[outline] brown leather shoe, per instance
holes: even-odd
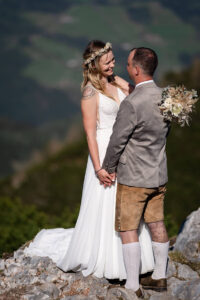
[[[142,278],[141,279],[141,284],[144,289],[149,289],[154,290],[158,292],[168,291],[167,290],[167,282],[166,278],[158,279],[159,280],[154,279],[150,276]]]

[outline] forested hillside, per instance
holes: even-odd
[[[24,175],[22,180],[18,181],[18,188],[14,187],[13,179],[17,179],[12,177],[7,178],[0,181],[0,226],[1,230],[0,241],[0,255],[4,252],[9,252],[15,249],[28,240],[32,239],[37,232],[43,228],[47,228],[62,227],[66,228],[74,226],[76,221],[79,209],[81,197],[82,187],[88,151],[85,140],[82,138],[70,145],[66,146],[56,154],[48,156],[44,161],[28,169]],[[21,174],[18,174],[20,180]]]
[[[28,159],[33,151],[41,149],[52,139],[63,139],[75,118],[79,118],[80,114],[79,106],[80,92],[82,53],[87,43],[92,39],[101,39],[105,41],[111,41],[116,58],[116,73],[127,79],[126,67],[126,60],[129,49],[134,46],[148,46],[154,48],[158,53],[160,62],[156,81],[160,81],[164,73],[171,70],[179,70],[190,64],[200,51],[199,36],[199,2],[194,0],[190,1],[174,1],[158,0],[154,1],[124,0],[97,0],[93,1],[87,0],[36,0],[32,1],[22,0],[0,0],[0,39],[1,43],[0,54],[0,61],[1,65],[0,72],[1,93],[0,102],[0,143],[1,147],[0,166],[0,177],[12,173],[16,167],[17,163]]]

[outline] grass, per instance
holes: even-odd
[[[51,63],[49,63],[49,57],[43,57],[41,58],[36,60],[30,64],[29,65],[23,72],[24,75],[37,80],[37,81],[41,83],[45,86],[52,86],[57,87],[61,81],[66,81],[66,87],[69,87],[69,85],[77,86],[77,81],[81,82],[81,74],[82,73],[78,72],[79,76],[75,75],[78,73],[71,72],[71,70],[65,65],[64,61],[60,61],[53,59],[52,58]]]
[[[79,51],[75,48],[69,46],[65,43],[62,43],[52,39],[40,36],[37,36],[32,39],[32,43],[31,47],[27,47],[24,49],[25,53],[31,56],[32,60],[30,64],[24,69],[23,74],[24,75],[34,79],[46,86],[57,86],[59,82],[64,80],[71,84],[77,85],[77,83],[81,81],[81,66],[80,59],[81,55]],[[72,69],[67,66],[67,62],[72,59],[77,60],[77,67],[75,67],[76,72]]]
[[[73,56],[78,55],[80,55],[80,51],[78,51],[78,49],[72,47],[72,46],[65,43],[62,43],[57,41],[50,38],[45,37],[41,36],[37,36],[39,37],[34,37],[33,40],[32,47],[41,52],[41,54],[46,55],[48,55],[47,54],[60,60],[64,60],[65,61]]]

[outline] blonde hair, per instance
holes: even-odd
[[[99,65],[99,63],[101,56],[107,53],[112,50],[112,45],[109,43],[105,43],[101,41],[97,40],[92,40],[87,46],[83,54],[83,80],[81,85],[81,89],[82,91],[89,81],[94,87],[96,89],[108,96],[105,91],[104,85],[101,79],[102,79],[102,74]],[[108,81],[113,83],[111,84],[116,85],[114,78],[114,76],[113,75],[108,77]]]

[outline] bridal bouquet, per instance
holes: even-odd
[[[191,90],[187,90],[184,85],[180,86],[172,87],[169,86],[163,89],[162,97],[161,102],[159,105],[162,115],[163,115],[165,120],[178,122],[182,128],[185,124],[189,125],[190,115],[194,108],[194,104],[198,101],[198,98],[197,91],[193,89]]]

